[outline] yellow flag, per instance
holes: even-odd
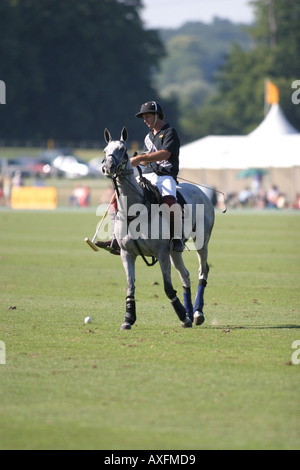
[[[279,89],[274,83],[269,80],[266,80],[265,100],[267,102],[266,103],[270,104],[279,103]]]

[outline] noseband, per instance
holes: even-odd
[[[113,160],[115,166],[115,170],[113,174],[110,176],[112,179],[116,179],[118,177],[127,175],[133,173],[133,169],[127,170],[127,166],[129,159],[128,152],[127,154],[127,149],[124,145],[123,155],[121,159],[119,159],[112,153],[106,155],[103,161],[104,165],[109,157]]]

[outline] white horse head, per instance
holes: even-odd
[[[103,163],[102,171],[106,176],[111,178],[115,176],[119,176],[120,173],[125,170],[126,166],[130,163],[129,158],[127,152],[127,148],[125,144],[128,136],[127,130],[124,126],[121,132],[121,136],[119,141],[113,140],[109,131],[106,128],[104,132],[104,137],[107,144],[104,150],[105,156]]]

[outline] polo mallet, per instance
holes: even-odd
[[[94,242],[97,236],[100,229],[105,218],[106,217],[111,205],[113,202],[115,197],[115,193],[114,193],[110,201],[104,214],[102,218],[98,224],[96,228],[96,231],[92,241],[88,238],[85,238],[85,242],[95,251],[99,251],[98,247],[96,246]]]

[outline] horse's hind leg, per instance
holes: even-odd
[[[159,259],[161,269],[163,277],[164,285],[164,289],[166,294],[169,299],[174,310],[181,322],[182,327],[185,328],[192,327],[192,323],[190,319],[186,316],[186,312],[185,308],[181,303],[177,296],[177,292],[173,288],[171,277],[171,265],[169,256],[165,256],[163,259]]]
[[[204,304],[204,292],[207,284],[207,280],[209,271],[209,267],[207,263],[208,251],[207,246],[203,246],[200,250],[197,250],[197,252],[199,263],[199,283],[195,299],[194,306],[194,323],[198,326],[204,323],[205,319],[203,312]]]
[[[193,321],[193,305],[191,295],[191,289],[190,276],[188,271],[186,268],[182,258],[182,254],[177,252],[172,252],[171,256],[171,261],[173,265],[178,272],[183,287],[183,291],[184,305],[187,316]]]

